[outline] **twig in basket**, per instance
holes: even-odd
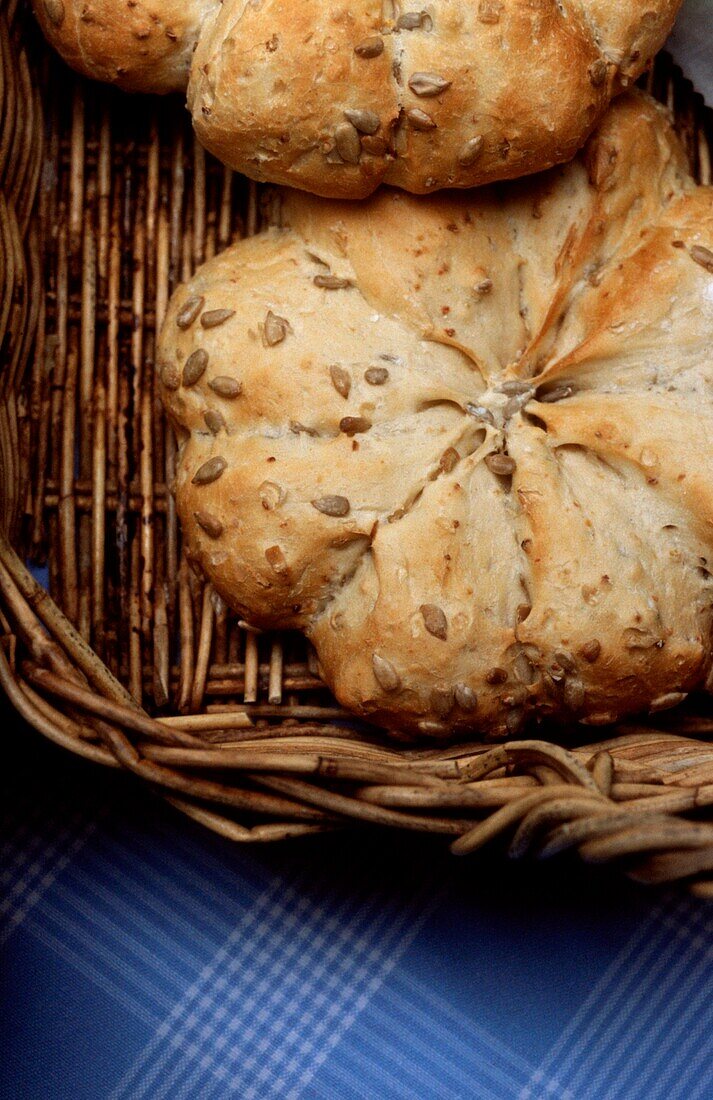
[[[524,818],[528,812],[543,803],[555,803],[557,799],[566,798],[573,799],[575,791],[583,803],[607,803],[601,793],[595,790],[574,787],[570,784],[563,784],[558,787],[548,786],[525,796],[521,799],[503,807],[450,845],[452,853],[458,855],[468,854],[480,848]]]
[[[531,774],[538,780],[541,785],[546,785],[559,784],[563,781],[560,773],[551,767],[543,765],[535,765],[529,769]]]
[[[713,900],[713,881],[701,881],[690,884],[689,892],[694,896],[700,899],[707,900]]]
[[[202,704],[208,670],[213,633],[214,611],[212,596],[212,588],[211,584],[206,584],[203,589],[197,653],[194,676],[190,696],[190,709],[195,712],[199,710]]]
[[[652,856],[627,871],[628,876],[638,882],[654,885],[671,882],[696,875],[713,871],[713,847],[706,847],[688,853],[676,852]]]
[[[208,703],[205,708],[207,713],[217,716],[230,712],[247,713],[253,718],[277,718],[301,720],[315,720],[342,719],[355,722],[354,715],[340,707],[309,705],[292,705],[252,704],[224,703],[216,704]],[[377,732],[375,727],[371,727],[372,731]]]
[[[153,470],[153,458],[154,442],[152,397],[149,378],[144,384],[144,391],[141,398],[140,416],[141,440],[139,469],[142,501],[141,505],[140,538],[141,567],[140,590],[141,624],[141,636],[150,644],[153,621],[153,602],[155,586],[155,542],[153,496],[154,475]],[[142,661],[139,654],[139,666]]]
[[[142,694],[141,657],[141,608],[139,588],[139,576],[140,560],[138,539],[134,539],[131,544],[130,563],[129,632],[129,689],[136,703],[140,705]]]
[[[155,720],[161,723],[170,725],[174,728],[189,731],[216,732],[232,730],[255,729],[254,724],[247,712],[243,711],[227,713],[222,716],[209,714],[178,715],[169,717],[159,717]]]
[[[360,760],[331,758],[315,753],[294,754],[266,751],[262,745],[258,748],[198,749],[173,748],[149,744],[138,746],[145,758],[177,766],[234,769],[244,771],[290,773],[319,776],[332,780],[341,780],[380,784],[409,782],[414,785],[442,789],[446,786],[442,781],[430,776],[413,772],[397,765],[368,762]]]
[[[572,748],[572,752],[576,755],[588,758],[600,751],[611,751],[616,750],[617,755],[629,751],[635,751],[634,746],[644,747],[663,742],[669,743],[686,740],[685,736],[680,735],[652,727],[620,722],[615,728],[617,732],[615,736],[602,741]]]
[[[631,800],[626,803],[626,809],[635,814],[644,814],[655,810],[661,813],[670,814],[686,813],[713,803],[713,787],[706,787],[695,789],[672,790],[661,787],[662,794],[652,797],[645,797]]]
[[[141,711],[137,711],[93,694],[75,683],[67,682],[56,675],[29,662],[25,662],[22,668],[29,681],[57,696],[80,707],[93,715],[108,719],[154,740],[173,745],[199,746],[203,743],[189,734],[159,723]]]
[[[626,801],[630,799],[641,799],[660,795],[663,789],[661,783],[634,783],[623,781],[614,781],[609,796],[615,801]]]
[[[588,763],[595,783],[604,795],[609,796],[611,791],[614,775],[614,762],[611,754],[607,751],[601,751],[596,753]]]
[[[663,776],[662,783],[668,786],[674,784],[678,787],[698,787],[709,784],[713,784],[713,751],[710,757],[700,763]]]
[[[486,780],[482,781],[475,786],[455,785],[450,783],[443,789],[426,788],[410,784],[366,786],[358,791],[360,800],[385,807],[407,809],[493,809],[521,798],[529,786],[537,787],[536,779],[528,777],[514,777],[507,785]],[[521,784],[524,778],[526,785]]]
[[[599,793],[599,789],[591,774],[570,751],[546,742],[532,740],[507,743],[490,750],[465,763],[459,762],[460,775],[471,780],[478,779],[505,765],[517,764],[534,765],[544,765],[558,772],[564,779]]]
[[[194,664],[194,631],[193,614],[187,562],[184,555],[181,560],[178,579],[179,593],[179,613],[180,635],[179,641],[180,663],[179,687],[176,704],[179,711],[184,712],[188,709],[192,684]]]
[[[282,643],[278,638],[272,641],[269,666],[268,700],[269,704],[278,705],[282,704],[283,655],[283,647]]]
[[[440,834],[461,834],[466,831],[474,824],[470,821],[411,815],[361,802],[357,799],[320,788],[300,780],[256,774],[251,776],[257,783],[289,795],[314,806],[318,806],[328,812],[374,824]]]
[[[181,792],[193,798],[214,802],[252,813],[311,821],[324,820],[325,814],[318,809],[259,791],[239,788],[213,781],[187,776],[166,767],[141,758],[140,754],[122,733],[103,720],[95,719],[94,724],[100,735],[122,765],[145,781],[158,786]]]
[[[0,593],[3,597],[17,633],[35,659],[48,664],[54,669],[71,678],[77,679],[77,674],[61,648],[44,630],[31,610],[23,601],[23,595],[14,584],[14,580],[0,556]],[[48,594],[41,588],[42,599],[49,600]]]
[[[245,678],[244,699],[245,703],[253,703],[257,700],[258,690],[259,656],[257,634],[248,631],[245,636]]]
[[[75,663],[93,686],[114,701],[136,707],[133,699],[81,637],[45,591],[32,576],[11,547],[4,532],[0,529],[0,591],[11,609],[18,627],[34,653],[33,645],[40,647],[38,655],[48,660],[65,675],[76,679],[78,674],[71,661]],[[53,638],[47,638],[36,619],[43,623]]]
[[[521,821],[510,843],[508,854],[513,859],[522,858],[533,846],[539,835],[553,826],[565,822],[576,821],[583,818],[588,820],[599,815],[610,815],[610,802],[583,798],[578,791],[574,797],[564,797],[538,805],[531,809]]]
[[[63,582],[63,604],[68,619],[76,626],[77,616],[76,530],[74,519],[74,484],[76,399],[77,353],[73,347],[68,354],[62,409],[62,426],[58,516],[59,524],[59,564]]]
[[[642,815],[633,813],[628,808],[598,815],[591,815],[582,820],[565,822],[548,834],[544,843],[536,855],[540,859],[547,859],[578,846],[588,840],[607,835],[615,834],[635,825],[640,821]],[[664,824],[670,822],[671,818],[655,809],[650,809],[645,815],[648,828],[652,824]]]
[[[41,733],[64,748],[95,762],[114,767],[119,766],[110,752],[103,747],[87,743],[73,731],[71,720],[60,714],[48,713],[40,697],[35,695],[27,685],[13,676],[1,646],[0,649],[0,685],[4,689],[11,704]]]
[[[92,611],[92,631],[98,653],[101,657],[105,654],[104,637],[105,606],[104,602],[105,580],[105,530],[106,514],[105,503],[106,481],[106,396],[103,383],[98,382],[96,386],[93,419],[94,426],[92,464],[92,502],[91,521],[92,543],[91,555],[92,563],[91,595]]]
[[[674,818],[667,818],[655,830],[650,819],[639,823],[607,837],[588,840],[579,846],[580,857],[587,862],[600,863],[645,852],[659,851],[663,849],[706,849],[713,857],[713,825],[680,821]]]
[[[154,704],[158,707],[164,707],[169,703],[170,666],[170,631],[168,617],[168,603],[165,584],[163,582],[161,562],[159,566],[155,599],[155,612],[153,636],[153,667],[152,684]]]
[[[163,794],[165,801],[189,817],[222,836],[233,841],[244,842],[252,842],[257,841],[268,842],[325,833],[340,828],[340,824],[336,822],[326,822],[322,824],[306,824],[290,822],[279,822],[258,825],[248,828],[213,811],[195,805],[181,798]]]

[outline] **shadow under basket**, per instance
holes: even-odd
[[[75,77],[50,53],[16,1],[0,0],[0,625],[0,683],[26,721],[57,744],[100,765],[126,768],[200,823],[235,841],[267,841],[355,826],[385,826],[445,835],[459,855],[505,836],[510,856],[551,857],[572,848],[592,864],[614,861],[633,879],[653,883],[680,880],[699,896],[713,896],[713,709],[708,698],[690,699],[673,711],[609,728],[600,744],[582,744],[584,726],[549,733],[559,741],[523,740],[500,745],[432,743],[426,747],[350,719],[324,687],[306,641],[291,634],[260,635],[245,628],[186,566],[173,500],[167,489],[174,475],[175,443],[159,403],[153,365],[156,332],[173,288],[209,256],[270,220],[270,193],[222,167],[196,144],[180,100],[131,97]],[[644,83],[670,107],[698,180],[709,183],[713,117],[667,56],[662,54]]]

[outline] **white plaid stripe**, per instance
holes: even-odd
[[[110,988],[113,984],[121,986],[126,997],[150,1006],[154,1014],[168,1011],[174,1002],[173,998],[166,993],[163,977],[159,978],[148,957],[138,961],[124,954],[121,944],[96,934],[96,924],[91,918],[89,906],[86,913],[90,919],[84,922],[78,914],[68,913],[54,901],[54,890],[52,897],[45,897],[41,907],[35,911],[33,919],[35,935],[42,928],[86,961],[94,974],[101,974],[103,978],[102,988]]]
[[[300,1002],[316,1003],[315,987],[323,990],[329,985],[336,985],[338,990],[328,996],[328,1007],[320,1012],[317,1020],[315,1010],[309,1012],[303,1007],[299,1016],[301,1025],[311,1022],[308,1039],[300,1045],[300,1052],[306,1060],[297,1080],[286,1093],[285,1088],[299,1071],[299,1059],[294,1058],[285,1065],[283,1072],[272,1085],[269,1095],[289,1097],[293,1100],[300,1095],[322,1063],[370,1002],[400,958],[414,940],[422,925],[438,904],[439,896],[428,897],[425,887],[400,914],[389,913],[382,899],[379,917],[355,940],[347,940],[348,954],[340,960],[339,975],[333,975],[327,983],[319,973],[320,967],[311,968],[310,986],[300,988]],[[284,1041],[271,1060],[285,1062]],[[247,1094],[246,1100],[263,1096],[261,1090],[255,1086]],[[388,917],[391,922],[382,935],[381,928]],[[360,966],[355,966],[356,959],[361,959]],[[278,1022],[275,1031],[282,1031]],[[257,1085],[262,1080],[258,1074]]]
[[[412,1005],[432,1006],[429,1016],[429,1027],[437,1027],[439,1036],[445,1041],[457,1042],[458,1034],[462,1036],[463,1053],[464,1059],[472,1047],[473,1035],[486,1048],[502,1067],[507,1079],[511,1081],[531,1072],[534,1067],[516,1051],[490,1032],[474,1022],[467,1014],[457,1008],[434,988],[415,981],[408,973],[400,972],[389,987],[388,996],[400,996],[410,1014]],[[447,1018],[451,1025],[440,1024],[440,1017]]]
[[[520,1094],[520,1100],[536,1096],[550,1096],[576,1065],[586,1058],[593,1042],[597,1043],[600,1032],[607,1030],[608,1019],[625,997],[628,987],[636,988],[651,959],[655,957],[665,936],[663,921],[664,905],[654,907],[609,965],[582,1005]]]
[[[85,961],[83,971],[104,989],[122,986],[124,1000],[132,1002],[134,1014],[143,1001],[155,1005],[159,1016],[169,1010],[200,968],[200,956],[176,948],[176,937],[170,937],[174,946],[170,966],[153,949],[166,934],[166,918],[173,912],[181,923],[181,931],[190,930],[194,944],[198,938],[193,927],[184,923],[183,915],[192,913],[193,898],[178,891],[178,904],[173,911],[156,900],[152,908],[144,907],[139,889],[141,869],[153,877],[153,871],[134,855],[127,872],[115,859],[119,846],[112,841],[103,851],[89,853],[82,866],[71,864],[37,912],[33,933],[37,936],[44,931],[44,941],[54,947],[60,942],[65,944],[67,961]],[[99,881],[112,863],[117,890],[107,890]],[[200,882],[200,892],[210,896],[210,881]],[[230,925],[221,923],[220,931],[226,935]],[[212,950],[215,941],[206,939],[204,944]],[[157,908],[160,920],[150,919]],[[149,1018],[155,1025],[157,1016],[149,1014]],[[194,881],[200,881],[200,875],[194,873]],[[168,996],[171,985],[176,993]]]
[[[398,970],[385,980],[427,917],[417,891],[394,906],[389,890],[365,892],[361,871],[352,891],[312,881],[289,884],[267,876],[264,865],[241,851],[239,880],[213,840],[187,830],[178,849],[171,825],[160,825],[173,852],[170,864],[142,835],[117,838],[98,833],[79,864],[72,859],[95,831],[97,824],[67,811],[48,820],[34,804],[22,810],[30,816],[0,850],[0,882],[7,886],[5,912],[27,930],[155,1033],[137,1066],[170,1018],[178,1013],[170,1037],[163,1036],[145,1073],[131,1066],[121,1096],[210,1100],[234,1095],[246,1100],[329,1096],[430,1098],[558,1096],[563,1100],[599,1100],[611,1096],[659,1100],[693,1100],[711,1095],[711,930],[710,910],[678,897],[658,905],[619,952],[537,1071],[431,989]],[[222,936],[233,943],[216,971],[214,956],[205,961]],[[175,945],[173,967],[166,948]],[[368,1007],[351,1037],[348,1032]],[[200,985],[208,968],[213,978]]]
[[[181,1042],[177,1037],[183,1030],[190,1031],[197,1021],[196,1011],[205,1002],[210,1003],[207,994],[223,996],[229,981],[220,969],[236,969],[259,937],[265,914],[276,904],[275,898],[284,890],[284,883],[275,878],[271,884],[244,915],[215,956],[202,969],[184,996],[157,1028],[152,1038],[112,1092],[107,1100],[117,1100],[122,1096],[136,1100],[148,1094],[153,1100],[155,1093],[151,1091],[157,1078],[161,1078],[166,1062],[171,1057],[172,1049]],[[197,1045],[191,1053],[200,1054]],[[251,931],[256,928],[253,939],[249,938]],[[240,950],[234,951],[240,945]]]
[[[589,1021],[570,1048],[567,1059],[556,1069],[555,1076],[561,1081],[566,1081],[572,1096],[579,1100],[582,1094],[592,1095],[592,1088],[605,1076],[606,1070],[601,1061],[604,1057],[606,1066],[628,1056],[641,1031],[645,1016],[658,1032],[657,1021],[651,1018],[651,1005],[659,1000],[660,987],[669,967],[675,963],[677,943],[670,933],[670,926],[661,914],[659,918],[657,930],[647,945],[639,953],[632,968],[623,974],[614,995],[609,997],[596,1016],[596,1027]],[[684,903],[680,903],[675,909],[677,921],[683,918]]]
[[[441,1074],[459,1077],[451,1086],[450,1097],[456,1087],[467,1090],[462,1094],[468,1096],[476,1087],[472,1077],[475,1066],[482,1079],[477,1088],[487,1088],[486,1095],[516,1096],[535,1068],[517,1052],[453,1005],[431,985],[416,981],[402,970],[395,973],[388,985],[382,989],[379,1000],[385,1001],[383,1009],[377,1001],[372,1004],[367,1025],[372,1032],[380,1072],[391,1052],[398,1061],[408,1057],[408,1065],[426,1066],[435,1061]],[[557,1096],[561,1093],[555,1082],[548,1082],[548,1095]],[[396,1022],[401,1013],[407,1022],[402,1030]],[[390,1031],[393,1036],[393,1043],[386,1042]]]
[[[299,1095],[322,1062],[326,1044],[333,1045],[367,1003],[426,918],[427,912],[419,892],[399,913],[381,893],[361,903],[355,912],[351,894],[338,903],[330,897],[315,906],[293,886],[281,883],[279,900],[254,922],[251,935],[232,936],[208,969],[221,977],[213,981],[199,979],[202,996],[192,989],[112,1095],[115,1096],[183,1097],[237,1094],[242,1098]]]
[[[0,882],[6,890],[23,878],[29,864],[44,856],[47,849],[52,848],[61,843],[62,837],[75,833],[86,822],[87,818],[79,814],[69,814],[60,816],[47,814],[43,815],[37,807],[23,807],[29,815],[0,847]]]
[[[266,914],[264,926],[258,930],[263,947],[251,956],[249,964],[244,969],[234,971],[234,980],[219,1003],[206,1002],[206,1017],[212,1012],[219,1017],[212,1027],[203,1016],[200,1021],[221,1060],[204,1049],[205,1065],[190,1065],[176,1061],[171,1074],[164,1083],[162,1090],[178,1097],[186,1094],[196,1076],[209,1067],[213,1067],[221,1081],[229,1079],[234,1068],[229,1048],[232,1039],[239,1040],[238,1054],[242,1070],[249,1069],[258,1061],[253,1042],[263,1042],[267,1050],[269,1041],[262,1026],[271,1018],[266,1005],[271,993],[277,1001],[285,1000],[285,990],[295,985],[312,958],[310,948],[319,949],[325,945],[325,935],[319,931],[319,922],[325,911],[320,905],[309,908],[309,903],[294,887],[286,887],[283,903]],[[338,910],[330,916],[335,929],[342,913]],[[179,1084],[180,1076],[186,1072],[189,1076]],[[281,988],[273,990],[278,981]],[[323,990],[324,1002],[328,997]],[[240,1083],[245,1087],[244,1076]]]
[[[406,996],[400,973],[382,991],[378,1002],[372,1004],[368,1022],[368,1027],[380,1067],[391,1058],[396,1066],[403,1059],[411,1066],[429,1069],[436,1080],[451,1081],[451,1089],[462,1090],[471,1087],[482,1095],[490,1095],[491,1089],[499,1095],[515,1097],[533,1069],[519,1057],[517,1070],[513,1065],[515,1058],[504,1045],[471,1020],[461,1021],[458,1027],[452,1019],[447,1027],[439,1019],[447,1003],[443,997],[434,998],[432,989],[412,983]],[[478,1067],[480,1082],[472,1081],[474,1065]]]
[[[54,881],[60,869],[67,871],[61,882],[55,884],[50,897],[45,899],[28,931],[139,1018],[155,1028],[162,1014],[175,1004],[174,998],[166,995],[166,986],[173,984],[178,994],[194,977],[201,963],[188,951],[181,958],[191,974],[181,974],[156,957],[150,946],[158,935],[165,935],[166,918],[173,914],[182,924],[182,935],[190,928],[194,943],[196,929],[182,919],[182,915],[196,916],[197,898],[206,898],[199,916],[227,936],[231,924],[213,920],[212,896],[225,903],[228,891],[216,892],[210,880],[196,871],[196,863],[188,864],[194,890],[191,894],[172,883],[176,907],[162,906],[155,895],[147,909],[141,903],[149,899],[136,874],[144,860],[137,859],[135,850],[126,848],[127,872],[122,870],[119,854],[120,845],[112,839],[97,846],[105,851],[91,854],[83,869],[71,863],[71,854],[79,849],[96,826],[92,821],[68,850],[66,842],[71,830],[64,830],[53,842],[24,824],[4,847],[6,855],[12,847],[13,861],[6,862],[5,878],[12,872],[24,890],[38,867],[29,863],[33,849],[53,858],[64,847],[67,856],[57,859],[51,872],[46,872],[41,884],[46,888]],[[92,877],[93,863],[100,878],[105,879],[109,866],[118,890],[108,890]],[[235,879],[215,860],[232,889],[231,916],[242,907],[234,901]],[[40,898],[39,892],[31,890],[21,915]],[[152,926],[143,913],[153,911],[161,918]],[[111,914],[101,907],[102,901],[112,906]],[[203,942],[213,948],[215,936]],[[247,885],[241,875],[241,895]],[[170,885],[168,874],[161,885]],[[21,892],[19,888],[14,891],[12,901]],[[43,821],[51,833],[52,823]]]
[[[140,879],[135,866],[124,866],[116,860],[116,848],[112,847],[112,862],[107,859],[101,863],[101,886],[87,873],[79,874],[77,878],[87,882],[87,891],[106,901],[111,901],[117,912],[125,913],[126,919],[133,921],[135,911],[143,912],[150,923],[149,933],[151,940],[157,935],[170,937],[173,951],[186,962],[195,961],[202,953],[209,954],[215,950],[215,937],[227,934],[229,926],[223,917],[216,915],[208,900],[201,902],[192,894],[188,894],[173,878],[156,868],[152,889]],[[245,904],[236,900],[233,908],[239,913],[245,910]],[[127,897],[127,885],[130,891]]]
[[[40,837],[30,829],[29,823],[25,822],[16,827],[13,833],[0,847],[0,865],[3,869],[3,881],[5,875],[9,874],[9,868],[14,865],[19,866],[26,857],[27,853],[31,852],[40,846]],[[9,831],[9,818],[7,824],[3,819],[2,830],[3,835]]]
[[[66,873],[43,901],[27,930],[140,1019],[155,1029],[161,1018],[176,1002],[166,991],[172,984],[178,994],[194,979],[201,962],[191,953],[174,950],[173,963],[181,962],[183,967],[169,966],[156,956],[151,947],[157,936],[165,936],[166,919],[172,916],[180,922],[182,936],[191,931],[193,943],[198,938],[192,922],[186,922],[184,914],[195,915],[197,896],[206,897],[199,916],[227,936],[230,926],[226,921],[214,923],[211,894],[218,896],[210,881],[191,867],[196,894],[189,894],[173,883],[175,909],[160,903],[160,890],[149,907],[142,905],[149,897],[141,888],[138,872],[143,863],[132,849],[124,849],[128,864],[125,872],[118,858],[121,845],[111,840],[98,845],[100,852],[91,853],[83,868],[70,862],[70,856],[57,862],[56,868],[66,868]],[[14,838],[21,853],[30,847],[27,827],[23,827]],[[117,886],[116,891],[108,890],[96,880],[106,878],[109,866]],[[55,848],[39,834],[33,838],[38,849]],[[232,914],[243,907],[231,899]],[[204,946],[213,947],[215,940],[204,937]],[[147,913],[159,917],[153,924],[145,918]],[[235,879],[226,873],[226,878],[234,889]],[[111,906],[111,913],[101,906],[101,901]],[[95,823],[89,823],[89,833],[95,829]],[[152,878],[157,869],[147,868]],[[178,937],[171,937],[172,944],[176,947]],[[170,882],[166,874],[161,886]],[[97,873],[96,879],[91,875],[95,865]],[[225,902],[225,892],[219,897]]]
[[[679,1026],[667,1032],[665,1042],[658,1044],[656,1061],[641,1078],[641,1087],[648,1100],[670,1100],[676,1093],[676,1089],[683,1089],[686,1100],[695,1095],[701,1095],[701,1088],[710,1096],[713,1091],[713,1051],[710,1044],[711,1022],[710,1010],[712,991],[709,979],[711,956],[710,949],[706,955],[703,975],[696,974],[695,979],[702,975],[704,979],[698,986],[697,995],[692,988],[685,1000],[686,1012],[679,1015]],[[693,1087],[700,1081],[699,1088]]]
[[[369,916],[374,907],[373,901],[347,916],[354,903],[350,899],[331,909],[321,904],[309,910],[304,899],[300,899],[302,913],[298,924],[293,913],[287,914],[287,928],[282,922],[271,930],[268,946],[249,973],[242,975],[230,1003],[234,1010],[227,1034],[239,1031],[242,1044],[240,1051],[240,1069],[249,1071],[240,1078],[241,1096],[254,1097],[256,1085],[263,1086],[265,1095],[271,1095],[285,1060],[291,1073],[300,1067],[300,1055],[306,1056],[312,1047],[314,1035],[311,1026],[316,1011],[328,1018],[349,975],[349,965],[344,947],[358,959],[364,946],[359,938],[349,939],[358,930],[359,922]],[[192,1074],[183,1084],[179,1097],[189,1097]],[[228,1070],[237,1068],[235,1055],[227,1054]],[[382,920],[378,916],[375,929],[377,936]]]
[[[62,923],[68,934],[79,934],[96,949],[100,949],[107,959],[114,957],[124,974],[133,973],[152,977],[155,988],[164,990],[166,1004],[172,1005],[171,989],[175,989],[177,996],[185,986],[184,977],[186,973],[194,974],[199,965],[195,957],[172,940],[172,958],[170,963],[155,953],[156,927],[146,920],[140,905],[134,904],[134,898],[118,893],[112,895],[74,867],[70,867],[65,878],[55,886],[46,910]],[[97,903],[100,898],[111,905],[112,911],[108,912]]]
[[[701,965],[689,977],[689,981],[694,987],[685,998],[686,1012],[680,1013],[678,1025],[669,1029],[666,1039],[666,1049],[660,1048],[660,1058],[667,1056],[667,1067],[659,1069],[652,1095],[667,1097],[673,1094],[674,1080],[686,1080],[690,1098],[711,1094],[713,1075],[713,1048],[710,1041],[711,1023],[711,1006],[713,999],[710,976],[711,970],[713,919],[709,919],[712,910],[705,906],[700,908],[692,906],[690,928],[684,928],[684,933],[692,935],[694,948],[702,953]],[[675,1051],[668,1053],[675,1042]],[[698,926],[702,931],[693,931]]]
[[[171,853],[170,871],[176,875],[180,872],[186,886],[195,883],[199,891],[203,891],[205,882],[211,883],[222,898],[235,898],[236,868],[239,868],[240,895],[257,898],[273,878],[273,873],[265,867],[265,862],[247,846],[234,846],[232,842],[224,840],[170,808],[170,817],[160,817],[151,823],[151,835],[145,839],[141,837],[131,838],[131,851],[142,853],[146,861],[155,860],[157,847],[164,859],[167,850]],[[235,852],[239,852],[239,861],[235,859]]]
[[[419,1066],[408,1068],[414,1072],[400,1073],[388,1063],[380,1061],[377,1066],[372,1058],[360,1047],[349,1043],[346,1051],[340,1048],[339,1057],[328,1060],[324,1058],[325,1070],[314,1078],[309,1087],[309,1100],[330,1100],[357,1097],[361,1100],[413,1100],[417,1097],[421,1100],[435,1098],[453,1100],[452,1095],[447,1095]],[[376,1076],[379,1082],[378,1091],[365,1087],[364,1082],[374,1080]]]
[[[687,1078],[691,1083],[686,1100],[698,1100],[702,1098],[710,1100],[711,1090],[711,1081],[713,1077],[713,1056],[710,1049],[710,1039],[704,1040],[703,1045],[696,1058],[687,1063]],[[706,1068],[701,1072],[701,1063],[704,1063]],[[706,1029],[710,1034],[710,1023]]]
[[[597,1012],[590,996],[585,1007],[590,1011],[578,1013],[576,1029],[570,1028],[557,1044],[559,1052],[568,1047],[566,1056],[560,1064],[549,1055],[550,1074],[567,1087],[565,1095],[580,1100],[588,1096],[595,1100],[623,1084],[633,1063],[639,1061],[637,1045],[642,1044],[653,1051],[649,1062],[631,1084],[632,1095],[648,1097],[655,1095],[688,1098],[687,1093],[695,1080],[677,1052],[686,1084],[678,1082],[668,1092],[659,1090],[659,1071],[668,1066],[663,1053],[670,1043],[672,1009],[670,1003],[675,996],[676,983],[690,987],[679,999],[679,1012],[687,1020],[686,1031],[696,1023],[692,1007],[700,988],[695,985],[707,968],[705,958],[699,958],[701,944],[681,955],[680,945],[692,913],[699,911],[694,901],[674,895],[651,914],[645,924],[646,937],[640,930],[615,961],[618,980],[609,982],[610,989],[600,991]],[[544,1086],[536,1095],[550,1095]],[[633,943],[638,947],[635,957],[631,959]],[[536,1074],[533,1078],[534,1084],[543,1077]]]
[[[183,837],[179,841],[173,833],[164,842],[171,852],[170,862],[165,859],[165,848],[146,844],[131,837],[129,841],[122,837],[106,840],[100,837],[97,846],[98,871],[103,879],[111,878],[122,891],[126,890],[160,915],[162,924],[165,919],[185,922],[191,937],[197,934],[212,953],[215,949],[216,938],[228,934],[237,919],[261,896],[266,883],[273,878],[260,868],[261,878],[254,882],[247,876],[250,866],[241,849],[240,876],[230,873],[217,860],[206,859],[201,848],[189,847]]]
[[[601,1037],[597,1047],[602,1059],[597,1072],[591,1072],[583,1083],[581,1071],[572,1076],[570,1084],[574,1094],[596,1098],[615,1086],[623,1091],[636,1088],[640,1095],[649,1096],[661,1070],[669,1065],[671,1048],[679,1034],[695,1023],[695,1003],[709,1002],[711,990],[701,989],[700,980],[706,974],[713,950],[688,924],[686,910],[696,903],[684,902],[676,920],[667,917],[661,922],[670,935],[667,947],[660,952],[636,995],[629,998],[624,1009],[611,1024],[609,1032]],[[688,912],[688,920],[695,924],[695,910]],[[681,1085],[680,1081],[665,1095],[672,1095]]]
[[[337,907],[331,899],[310,909],[304,897],[297,904],[302,913],[283,913],[270,932],[269,945],[231,993],[228,1033],[240,1031],[240,1063],[229,1055],[219,1063],[221,1080],[240,1070],[239,1095],[246,1100],[276,1095],[293,1096],[296,1075],[306,1080],[311,1076],[310,1055],[314,1054],[317,1042],[329,1031],[332,1037],[338,1034],[339,1013],[349,1016],[348,998],[358,999],[360,989],[377,975],[385,951],[408,918],[407,914],[394,922],[393,908],[377,895],[355,907],[350,895]],[[196,1085],[197,1073],[195,1069],[176,1095],[189,1098]],[[250,1014],[259,1006],[254,1022]],[[383,935],[381,928],[391,920]]]
[[[43,818],[41,813],[33,808],[33,820],[24,823],[2,847],[0,862],[0,885],[2,892],[0,899],[0,946],[5,944],[14,931],[20,926],[34,907],[95,831],[97,823],[80,814],[69,814],[60,818],[65,823],[61,828],[56,818]]]
[[[387,1010],[373,1002],[353,1041],[348,1040],[348,1051],[343,1049],[339,1061],[344,1081],[355,1075],[359,1078],[387,1077],[392,1082],[398,1081],[401,1089],[411,1096],[445,1097],[466,1096],[486,1100],[517,1097],[518,1081],[504,1087],[500,1081],[494,1081],[487,1063],[475,1050],[469,1050],[464,1060],[454,1057],[451,1048],[437,1046],[439,1040],[434,1037],[430,1043],[427,1035],[418,1034],[418,1023],[412,1029],[394,1022]]]
[[[23,926],[23,932],[31,935],[105,993],[124,1008],[130,1015],[139,1019],[148,1027],[155,1027],[160,1017],[158,1010],[151,1011],[144,997],[129,996],[121,981],[117,981],[115,975],[107,974],[106,969],[103,965],[97,966],[80,940],[74,945],[61,928],[59,933],[36,920],[34,915],[29,915]]]

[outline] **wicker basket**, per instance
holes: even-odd
[[[462,855],[505,833],[511,856],[551,856],[574,847],[587,862],[617,861],[631,878],[654,883],[681,879],[700,895],[713,896],[713,723],[710,704],[700,699],[662,717],[616,726],[603,744],[582,745],[581,728],[558,734],[559,745],[542,741],[422,746],[349,719],[321,684],[306,642],[293,635],[260,636],[237,621],[185,565],[173,500],[167,490],[173,474],[176,445],[160,409],[153,368],[155,334],[173,287],[211,254],[270,219],[270,194],[221,167],[196,145],[179,101],[126,97],[76,78],[49,54],[15,0],[0,0],[0,279],[0,623],[0,681],[14,705],[33,727],[69,750],[104,766],[124,767],[147,782],[185,813],[225,836],[240,841],[274,840],[354,825],[379,825],[445,834]],[[672,107],[697,177],[708,183],[711,115],[664,54],[648,77],[648,88]],[[48,569],[47,592],[27,570],[26,561]]]

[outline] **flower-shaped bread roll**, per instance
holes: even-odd
[[[330,203],[292,193],[284,197],[281,226],[242,242],[208,263],[173,298],[160,342],[163,400],[182,440],[175,495],[190,555],[228,603],[257,626],[300,628],[314,643],[325,680],[343,704],[382,723],[436,734],[461,728],[499,735],[518,732],[529,716],[553,716],[598,724],[643,708],[663,709],[706,680],[711,662],[713,520],[713,191],[694,184],[663,109],[639,93],[619,99],[578,159],[529,183],[419,201],[389,190],[362,205]]]

